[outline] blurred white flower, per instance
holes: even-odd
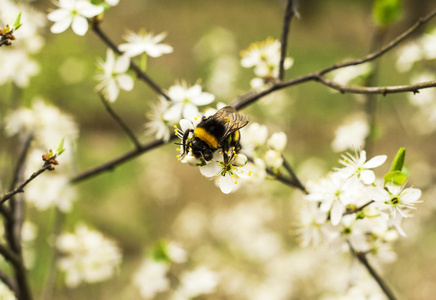
[[[170,121],[178,122],[182,117],[191,121],[196,117],[199,113],[197,106],[207,105],[213,102],[215,98],[215,95],[202,91],[201,85],[196,84],[191,87],[187,87],[186,81],[181,83],[174,85],[169,88],[168,94],[172,101],[170,106],[163,116],[165,120]]]
[[[200,171],[203,176],[208,177],[216,177],[215,182],[220,188],[223,193],[228,194],[234,190],[238,188],[241,183],[240,178],[247,178],[251,176],[251,172],[245,168],[238,165],[241,159],[241,158],[236,159],[238,156],[245,157],[242,161],[247,161],[245,156],[242,154],[234,155],[228,165],[225,165],[223,161],[223,155],[216,151],[212,160],[212,161],[205,165],[200,167]]]
[[[352,203],[355,198],[358,191],[355,189],[356,185],[356,180],[350,179],[345,179],[341,174],[335,173],[330,173],[329,176],[321,179],[317,182],[308,181],[307,186],[310,193],[306,196],[307,200],[320,202],[320,210],[324,212],[329,212],[331,223],[334,227],[339,224],[345,211],[346,206],[351,203]]]
[[[152,57],[158,57],[173,52],[173,48],[166,44],[159,44],[166,36],[165,32],[155,36],[151,33],[147,33],[144,29],[138,33],[132,32],[128,32],[124,38],[129,43],[126,43],[119,45],[119,50],[123,52],[126,56],[133,57],[145,53]]]
[[[183,263],[187,261],[187,252],[176,243],[172,242],[170,242],[167,246],[167,253],[171,261],[177,263]]]
[[[56,5],[60,8],[51,12],[47,16],[50,21],[55,22],[50,29],[52,33],[61,33],[68,29],[71,25],[73,31],[78,35],[82,36],[85,35],[88,30],[88,23],[87,18],[91,18],[103,12],[104,8],[101,6],[97,6],[92,4],[88,1],[84,0],[60,0]]]
[[[119,1],[120,0],[105,0],[106,3],[111,6],[115,6],[118,5]]]
[[[286,146],[287,142],[287,137],[285,133],[283,132],[275,132],[277,133],[273,133],[271,137],[268,139],[267,144],[269,148],[280,152],[284,152],[283,151]]]
[[[246,68],[255,67],[254,71],[257,76],[263,78],[278,78],[281,46],[280,41],[270,38],[264,41],[251,44],[248,49],[241,51],[242,60],[241,61],[241,65]],[[285,70],[290,68],[293,64],[293,59],[289,57],[285,58],[284,67]]]
[[[349,120],[348,120],[335,131],[335,137],[331,145],[332,149],[336,152],[340,152],[347,149],[351,149],[362,148],[365,143],[365,139],[369,132],[369,127],[366,120],[362,117],[358,116],[354,116]]]
[[[180,281],[180,285],[177,290],[175,294],[179,294],[186,299],[191,299],[200,295],[210,294],[214,292],[219,282],[219,278],[217,274],[206,267],[202,266],[192,271],[182,274]]]
[[[154,261],[150,259],[145,259],[142,263],[139,269],[135,274],[133,280],[133,284],[138,288],[141,295],[143,299],[150,299],[154,298],[157,293],[165,291],[170,288],[170,282],[166,275],[169,269],[169,265],[167,263]]]
[[[247,169],[250,173],[251,171],[251,176],[245,179],[246,182],[252,184],[257,184],[262,183],[265,179],[267,175],[265,162],[261,159],[259,158],[255,158],[253,163],[251,162],[247,162],[246,166],[245,164],[245,169]]]
[[[280,152],[275,150],[269,149],[264,154],[263,158],[267,166],[277,169],[281,167],[282,166],[284,161],[281,153]]]
[[[40,69],[36,61],[32,60],[26,52],[20,49],[14,49],[3,52],[0,58],[0,64],[2,72],[0,72],[0,86],[8,82],[12,82],[22,89],[28,86],[30,82],[30,78],[38,74]]]
[[[28,269],[32,268],[34,265],[36,254],[35,256],[34,245],[34,241],[36,237],[37,233],[37,228],[35,224],[31,222],[27,221],[26,220],[23,224],[21,235],[23,251],[24,261],[25,267]],[[1,297],[0,295],[0,299],[2,299]]]
[[[122,256],[120,250],[113,241],[105,237],[99,232],[89,229],[86,225],[77,225],[74,233],[64,233],[59,236],[56,241],[56,246],[62,255],[57,263],[60,270],[66,273],[66,285],[73,288],[82,282],[93,283],[103,281],[113,276],[117,267],[121,262]]]
[[[396,62],[396,67],[397,71],[402,72],[406,72],[410,70],[416,62],[422,60],[423,58],[422,50],[420,46],[415,42],[413,42],[406,45],[399,49],[398,53],[397,51],[398,58]]]
[[[32,148],[39,149],[39,153],[33,153],[36,160],[28,159],[26,170],[26,176],[30,176],[33,172],[41,167],[41,155],[50,149],[54,149],[64,137],[65,141],[64,148],[67,149],[62,155],[61,163],[63,164],[63,169],[67,168],[67,165],[72,162],[74,151],[74,145],[79,133],[78,127],[70,115],[61,112],[58,108],[48,104],[39,98],[34,98],[31,108],[26,108],[22,107],[17,110],[7,114],[6,118],[5,133],[9,136],[19,134],[25,137],[32,133],[34,137],[32,144]],[[30,169],[30,173],[27,174]]]
[[[377,167],[381,165],[386,161],[387,157],[386,155],[382,155],[376,156],[366,162],[366,150],[362,150],[354,156],[349,153],[342,155],[342,159],[338,161],[345,167],[343,168],[338,168],[337,171],[343,174],[347,177],[355,176],[361,180],[364,184],[372,184],[375,180],[375,175],[373,171],[369,170]]]
[[[150,111],[146,113],[148,120],[145,126],[145,131],[146,135],[153,134],[156,139],[162,139],[165,141],[169,141],[171,132],[168,122],[162,117],[169,105],[167,100],[160,97],[158,103],[153,103],[151,107],[150,106]]]
[[[433,29],[432,31],[428,33],[423,35],[420,39],[420,42],[425,58],[431,60],[436,58],[436,29]]]
[[[335,71],[334,74],[333,81],[334,81],[339,84],[343,85],[347,85],[354,80],[364,77],[368,76],[372,71],[373,67],[371,63],[366,63],[364,64],[363,64],[352,66],[345,67]]]
[[[42,176],[33,182],[29,184],[27,188],[26,187],[25,199],[39,210],[45,210],[51,207],[56,206],[61,211],[65,213],[70,212],[72,208],[72,203],[76,198],[76,190],[70,183],[69,177],[65,175],[59,174],[60,175],[46,176]]]
[[[130,58],[124,55],[119,57],[120,58],[115,58],[115,55],[112,50],[108,49],[107,52],[107,57],[105,62],[101,61],[98,62],[99,68],[99,72],[96,76],[97,80],[102,81],[96,87],[97,90],[102,92],[105,96],[110,102],[114,102],[117,98],[119,94],[119,90],[122,89],[126,91],[132,91],[134,84],[133,78],[126,74],[128,70],[130,65]]]
[[[298,236],[298,241],[302,247],[312,246],[316,248],[324,241],[324,237],[326,229],[323,225],[327,222],[327,214],[319,209],[318,204],[314,202],[304,201],[299,208],[298,213],[297,227],[296,232]]]
[[[245,127],[241,129],[241,143],[243,147],[243,151],[251,156],[253,155],[253,151],[257,148],[265,144],[268,136],[268,130],[267,126],[254,122]]]

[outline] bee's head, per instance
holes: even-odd
[[[205,161],[209,161],[211,160],[213,156],[213,152],[209,145],[206,142],[196,137],[192,140],[191,145],[192,154],[197,158],[201,158],[205,160]]]

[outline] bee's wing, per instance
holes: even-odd
[[[249,120],[250,120],[248,116],[243,114],[238,113],[234,108],[230,106],[226,106],[218,111],[215,116],[215,117],[224,121],[225,123],[225,132],[223,135],[223,140],[229,136],[231,134],[237,130],[242,128],[248,124]]]

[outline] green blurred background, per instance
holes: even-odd
[[[117,276],[108,281],[67,290],[58,282],[57,299],[136,299],[138,295],[131,283],[131,277],[146,251],[160,238],[179,241],[188,251],[192,264],[207,264],[212,267],[227,264],[238,268],[242,274],[262,278],[261,263],[249,258],[212,234],[205,234],[199,239],[186,239],[179,227],[182,214],[190,210],[197,211],[206,217],[203,230],[207,232],[214,215],[243,203],[263,198],[274,211],[274,218],[266,225],[280,237],[284,251],[299,251],[294,236],[288,234],[295,215],[294,198],[303,196],[278,182],[266,181],[260,186],[246,186],[231,195],[224,195],[195,168],[177,163],[175,146],[170,143],[109,171],[78,184],[79,196],[72,213],[65,216],[65,228],[71,230],[76,222],[82,220],[118,241],[124,260]],[[283,2],[268,0],[211,1],[199,0],[121,0],[119,5],[105,13],[102,29],[119,45],[126,30],[138,31],[141,27],[155,33],[168,32],[165,42],[174,47],[174,53],[148,60],[147,72],[162,88],[168,88],[177,80],[185,80],[192,85],[200,78],[206,89],[216,55],[204,48],[204,38],[214,32],[221,32],[229,45],[220,45],[224,53],[239,61],[239,52],[254,42],[281,37]],[[19,92],[25,104],[38,94],[73,116],[81,130],[77,148],[77,172],[99,165],[130,150],[133,146],[105,110],[94,90],[97,57],[105,58],[107,48],[91,30],[85,37],[76,36],[71,30],[59,35],[51,34],[47,25],[45,48],[37,57],[42,72],[33,79],[29,88]],[[420,173],[413,173],[413,164],[434,165],[435,134],[417,135],[409,121],[415,110],[403,95],[378,96],[377,123],[380,137],[374,142],[372,154],[385,154],[392,158],[399,147],[406,147],[408,164],[412,171],[410,183],[424,189],[424,202],[414,218],[405,221],[409,236],[397,243],[398,261],[384,267],[383,276],[401,299],[430,299],[436,292],[434,263],[436,258],[435,213],[431,190],[435,178],[432,166],[430,183],[420,187]],[[318,161],[321,170],[326,172],[337,163],[338,155],[330,149],[334,131],[349,114],[363,110],[363,106],[352,95],[333,93],[326,87],[316,83],[306,83],[277,93],[252,105],[244,111],[255,122],[266,124],[270,132],[285,131],[289,137],[285,155],[298,172],[310,158]],[[295,59],[293,67],[286,72],[286,79],[309,73],[349,58],[363,57],[368,53],[374,29],[371,17],[372,1],[322,0],[300,2],[301,19],[292,19],[288,54]],[[144,136],[145,113],[158,96],[142,82],[136,81],[133,92],[122,92],[113,107],[143,141],[153,140]],[[39,225],[36,266],[30,271],[33,289],[37,296],[41,291],[52,251],[48,241],[53,231],[54,211],[40,212],[30,208],[28,212],[31,220]],[[432,1],[410,1],[404,1],[404,17],[386,32],[385,43],[434,8]],[[379,85],[396,85],[408,83],[408,74],[398,74],[392,66],[397,56],[389,53],[380,59]],[[239,67],[236,73],[231,73],[233,85],[227,96],[217,97],[217,101],[228,103],[248,91],[253,71]],[[291,299],[319,299],[323,291],[317,289],[310,276],[300,278]],[[242,294],[206,296],[199,299],[245,299]],[[34,1],[33,5],[42,12],[54,7],[50,1]],[[308,180],[311,174],[305,170],[302,180]]]

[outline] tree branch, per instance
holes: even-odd
[[[282,154],[283,161],[283,165],[285,169],[286,169],[293,179],[294,184],[295,182],[296,187],[306,194],[308,194],[309,193],[305,187],[301,182],[291,166]]]
[[[141,79],[145,82],[159,95],[163,96],[166,100],[171,101],[171,99],[167,93],[157,84],[144,72],[141,69],[138,65],[136,65],[130,58],[130,68],[136,73],[137,77]],[[91,23],[91,28],[104,43],[116,53],[120,55],[124,54],[118,48],[116,44],[112,42],[108,36],[102,31],[97,20]]]
[[[378,50],[369,54],[362,58],[334,65],[319,71],[319,75],[323,75],[332,71],[342,68],[350,66],[362,64],[376,59],[392,49],[413,33],[417,29],[421,26],[426,23],[434,17],[436,16],[436,9],[426,16],[421,18],[414,24],[408,29],[394,39],[390,42]]]
[[[108,102],[105,98],[100,92],[99,96],[103,104],[108,112],[118,124],[127,135],[133,143],[138,149],[141,147],[140,143],[136,137],[130,129],[125,123],[115,112],[111,107]]]
[[[2,204],[15,195],[15,194],[24,192],[23,188],[34,179],[38,176],[44,172],[48,169],[52,168],[52,166],[50,165],[44,165],[43,167],[36,172],[31,175],[28,179],[13,190],[3,195],[0,200],[0,205]]]
[[[250,93],[234,100],[231,105],[237,109],[241,109],[247,106],[253,102],[275,91],[279,90],[309,81],[317,81],[337,90],[344,92],[366,94],[380,94],[384,95],[389,93],[412,92],[416,93],[421,89],[436,86],[436,82],[434,81],[420,83],[411,85],[378,87],[348,87],[340,85],[330,80],[323,76],[325,74],[338,69],[360,64],[374,60],[392,49],[414,32],[418,28],[436,16],[436,9],[433,12],[424,17],[419,19],[416,23],[389,43],[380,49],[362,58],[339,64],[336,64],[312,73],[282,82],[277,82],[268,87],[264,90],[254,94],[250,92]]]
[[[284,76],[284,64],[286,56],[288,40],[290,25],[292,18],[295,14],[294,9],[294,0],[287,0],[285,11],[281,40],[281,53],[279,65],[279,74],[278,78],[280,81],[283,80]]]
[[[377,283],[384,293],[388,299],[393,300],[397,299],[396,298],[391,290],[384,281],[370,264],[368,260],[367,261],[366,253],[361,252],[357,251],[352,247],[351,243],[347,240],[349,247],[351,252],[367,270]]]
[[[161,139],[159,140],[155,140],[143,145],[141,145],[137,148],[126,153],[112,160],[102,164],[99,166],[92,168],[77,175],[70,179],[72,183],[77,183],[84,180],[99,174],[99,173],[111,170],[123,163],[128,161],[145,152],[167,143],[167,142]]]
[[[398,93],[411,92],[415,94],[420,92],[419,90],[427,88],[436,87],[436,80],[407,85],[393,86],[372,87],[358,86],[347,86],[339,84],[323,76],[320,76],[316,78],[321,83],[342,93],[365,94],[380,94],[384,96],[388,94]]]

